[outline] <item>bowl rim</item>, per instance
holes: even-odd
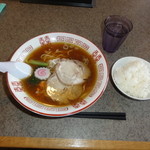
[[[98,101],[98,100],[103,94],[106,89],[107,85],[108,85],[109,77],[108,63],[106,58],[100,49],[101,48],[99,48],[92,42],[86,38],[76,34],[67,32],[50,32],[41,34],[38,35],[33,37],[26,41],[17,48],[13,53],[10,59],[11,60],[14,55],[21,46],[30,41],[36,38],[37,37],[42,36],[48,34],[68,34],[70,35],[79,37],[84,39],[97,48],[98,52],[99,50],[101,54],[105,61],[107,74],[106,79],[105,85],[104,86],[102,90],[99,94],[91,103],[84,107],[78,110],[66,113],[60,114],[53,114],[40,112],[23,104],[15,95],[11,89],[9,83],[9,75],[7,72],[7,78],[6,76],[7,81],[7,85],[11,94],[16,101],[25,108],[30,111],[39,115],[51,117],[63,117],[72,115],[80,112],[88,108]]]

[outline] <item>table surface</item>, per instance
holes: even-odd
[[[35,4],[21,3],[17,0],[2,0],[2,2],[7,4],[5,11],[0,16],[0,61],[7,61],[18,47],[31,38],[44,33],[53,32],[67,32],[77,34],[86,38],[93,42],[97,46],[99,47],[107,59],[110,70],[113,63],[121,57],[130,56],[134,56],[143,58],[150,62],[150,8],[149,10],[150,0],[97,0],[95,8],[89,8],[65,6],[61,6],[40,4]],[[20,106],[9,94],[6,84],[5,75],[0,74],[0,113],[0,136],[32,137],[56,138],[73,139],[111,140],[136,141],[150,141],[150,101],[138,101],[129,99],[116,90],[110,78],[107,88],[101,98],[92,106],[84,111],[93,112],[126,112],[127,117],[127,121],[122,121],[98,119],[65,118],[54,119],[52,118],[46,118],[36,115]],[[133,21],[133,29],[119,49],[119,50],[114,53],[108,53],[102,50],[102,34],[103,20],[109,15],[120,15],[125,16]]]

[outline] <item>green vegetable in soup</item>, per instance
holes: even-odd
[[[42,81],[41,80],[35,77],[34,74],[32,76],[28,78],[28,82],[31,84],[38,84]]]
[[[36,65],[46,67],[48,66],[48,63],[36,60],[33,60],[31,59],[26,62],[33,65]]]

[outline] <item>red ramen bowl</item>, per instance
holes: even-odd
[[[22,84],[21,80],[16,78],[10,74],[8,73],[7,79],[8,81],[8,86],[12,95],[17,102],[30,111],[40,115],[48,116],[53,117],[61,117],[65,116],[72,115],[81,111],[82,111],[91,106],[101,97],[105,90],[107,85],[108,79],[108,68],[107,63],[104,56],[98,47],[96,47],[93,43],[86,39],[78,35],[73,34],[69,33],[55,32],[57,33],[48,33],[41,35],[35,37],[26,42],[18,48],[11,58],[11,62],[12,61],[24,62],[30,54],[34,52],[37,48],[47,44],[59,43],[63,43],[75,45],[85,51],[91,56],[95,63],[97,71],[97,78],[95,83],[92,89],[88,95],[79,101],[73,104],[60,106],[46,105],[35,100],[31,95],[27,93]]]

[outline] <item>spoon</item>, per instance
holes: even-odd
[[[31,66],[25,63],[21,62],[9,61],[5,61],[7,62],[0,62],[0,72],[5,73],[7,72],[15,77],[19,79],[22,79],[27,77],[31,75],[32,71],[32,70]]]

